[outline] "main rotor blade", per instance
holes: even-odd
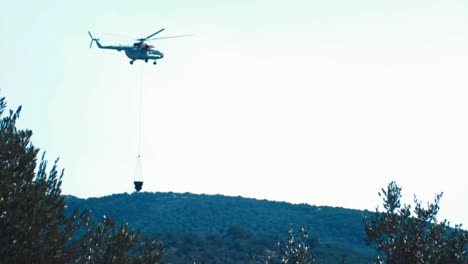
[[[193,35],[175,35],[177,36],[172,36],[162,37],[147,39],[148,41],[157,40],[163,39],[174,38],[186,37],[190,37]]]
[[[162,29],[146,37],[147,38],[141,38],[137,40],[141,41],[146,41],[148,39],[165,30],[165,28],[162,28]]]

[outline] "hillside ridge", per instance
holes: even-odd
[[[115,220],[128,222],[132,227],[137,228],[146,233],[198,233],[223,234],[232,225],[238,225],[255,234],[282,236],[289,229],[297,228],[300,224],[307,226],[311,235],[316,237],[322,241],[331,241],[364,246],[364,233],[362,229],[362,216],[370,212],[361,210],[327,206],[318,206],[306,204],[294,204],[286,202],[263,200],[234,196],[165,192],[144,192],[130,194],[124,193],[94,198],[81,199],[67,194],[66,199],[67,205],[71,208],[91,209],[93,216],[98,219],[105,215],[111,215]]]

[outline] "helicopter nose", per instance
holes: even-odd
[[[162,57],[163,59],[164,55],[161,51],[160,56],[161,59]]]

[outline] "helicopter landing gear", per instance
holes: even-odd
[[[154,60],[153,65],[156,65],[157,64],[156,60]]]
[[[148,61],[148,59],[145,59],[145,63],[149,62]]]
[[[131,59],[130,64],[133,65],[134,61],[133,59],[132,61]]]

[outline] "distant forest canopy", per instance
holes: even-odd
[[[110,215],[118,221],[125,221],[145,234],[149,234],[165,245],[164,260],[170,263],[186,263],[190,262],[203,263],[265,263],[265,256],[277,258],[281,251],[278,246],[295,240],[286,238],[294,230],[301,226],[306,228],[308,236],[302,240],[309,249],[314,261],[304,263],[468,263],[468,233],[457,225],[453,228],[448,226],[448,221],[437,221],[436,216],[439,210],[439,201],[443,194],[437,194],[434,203],[428,203],[426,207],[416,199],[414,207],[401,203],[401,188],[391,181],[386,190],[384,187],[378,195],[382,197],[384,210],[373,212],[325,206],[316,206],[219,195],[197,195],[189,193],[147,193],[119,194],[98,198],[81,199],[66,195],[65,200],[69,208],[90,208],[95,219]],[[287,249],[295,255],[299,257],[298,251]],[[268,263],[280,263],[275,261]]]
[[[144,192],[128,194],[116,194],[99,198],[82,199],[71,196],[64,197],[69,208],[90,208],[94,218],[99,219],[106,215],[111,216],[117,221],[127,221],[129,225],[145,234],[152,234],[165,245],[165,259],[174,261],[171,263],[185,263],[192,258],[207,261],[206,263],[247,263],[249,256],[265,256],[265,250],[276,251],[278,241],[283,240],[289,229],[296,230],[301,224],[307,228],[311,242],[315,246],[314,253],[319,263],[338,263],[344,256],[351,263],[365,263],[370,261],[376,249],[365,244],[365,235],[362,224],[363,215],[371,214],[371,212],[334,207],[289,203],[219,195],[199,195],[188,193],[154,193]]]
[[[322,241],[364,245],[364,238],[365,234],[362,227],[362,218],[364,214],[368,214],[372,212],[336,207],[304,205],[239,197],[232,197],[220,195],[199,195],[188,193],[155,193],[143,192],[128,194],[116,194],[99,198],[82,199],[71,196],[64,197],[69,208],[89,208],[96,219],[108,214],[117,221],[124,220],[128,222],[134,227],[146,233],[159,233],[163,232],[180,233],[195,233],[224,234],[231,225],[241,226],[249,232],[255,234],[281,236],[290,229],[304,224],[311,234]]]

